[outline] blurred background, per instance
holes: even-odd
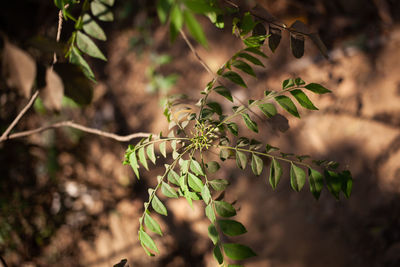
[[[332,90],[333,94],[309,97],[321,111],[313,112],[301,111],[302,119],[277,117],[268,122],[259,122],[261,139],[288,152],[311,155],[315,158],[336,160],[352,171],[354,180],[353,193],[350,199],[337,201],[324,190],[319,201],[315,201],[307,188],[299,193],[292,192],[286,175],[274,192],[268,185],[266,169],[260,177],[254,177],[249,170],[238,172],[231,161],[216,174],[223,178],[229,178],[232,184],[226,195],[229,200],[237,199],[240,209],[237,217],[249,231],[239,239],[254,249],[259,255],[246,262],[246,266],[400,266],[400,48],[400,2],[395,0],[303,0],[266,0],[257,2],[268,9],[270,13],[289,25],[298,18],[319,34],[328,48],[331,61],[325,60],[310,41],[306,41],[305,56],[296,60],[291,54],[287,35],[283,35],[282,43],[274,54],[265,47],[270,59],[265,61],[266,69],[257,69],[258,79],[246,79],[249,89],[232,87],[232,93],[240,99],[261,97],[265,89],[278,90],[285,79],[300,76],[307,82],[317,82]],[[147,187],[156,183],[155,177],[163,171],[162,164],[143,174],[143,178],[137,182],[130,167],[121,164],[128,144],[64,128],[0,143],[0,254],[10,266],[111,266],[126,258],[131,266],[216,266],[211,253],[212,245],[207,236],[208,221],[204,216],[202,206],[198,205],[192,210],[184,199],[165,200],[169,213],[169,217],[157,216],[166,235],[156,239],[161,254],[152,258],[146,256],[137,239],[138,220],[147,196]],[[108,37],[107,42],[97,43],[107,57],[109,62],[87,59],[99,82],[94,86],[92,104],[81,108],[67,101],[59,113],[48,112],[37,102],[17,126],[16,130],[34,129],[50,122],[72,119],[84,125],[123,135],[136,132],[161,132],[168,127],[160,104],[168,93],[185,93],[192,99],[197,99],[211,77],[202,67],[180,36],[174,44],[169,41],[168,27],[159,23],[154,1],[136,0],[118,0],[113,8],[115,22],[101,24]],[[56,38],[58,10],[51,1],[27,0],[22,2],[12,1],[0,10],[0,30],[15,44],[22,48],[31,47],[32,37]],[[225,29],[217,29],[207,19],[199,17],[209,42],[209,49],[196,45],[199,54],[214,72],[243,45],[231,32],[229,19]],[[0,127],[2,133],[27,102],[0,80]],[[65,42],[73,29],[73,23],[65,21],[60,41]],[[48,60],[35,50],[27,50],[41,60]],[[252,6],[256,1],[241,1],[241,5]]]

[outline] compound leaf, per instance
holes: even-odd
[[[264,114],[266,116],[269,118],[270,118],[276,115],[277,113],[277,111],[274,105],[270,103],[265,103],[263,104],[259,104],[257,105],[259,108]]]

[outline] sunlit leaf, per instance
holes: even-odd
[[[239,53],[238,56],[239,57],[243,58],[247,60],[256,65],[258,65],[264,67],[264,65],[260,60],[253,56],[247,53],[241,52],[243,53]]]
[[[295,84],[294,80],[290,78],[291,79],[287,79],[283,81],[282,85],[282,89],[286,89],[294,86]]]
[[[143,166],[144,168],[145,166],[146,170],[149,170],[145,154],[145,150],[143,145],[138,151],[138,154],[139,160]]]
[[[164,195],[171,198],[178,198],[178,194],[176,192],[171,186],[164,182],[162,182],[161,186],[161,190]]]
[[[144,218],[144,222],[147,228],[151,230],[153,232],[160,235],[161,236],[163,235],[161,229],[160,225],[158,224],[156,220],[154,220],[146,211]]]
[[[211,224],[208,228],[208,235],[209,237],[212,241],[215,246],[218,243],[219,239],[218,231],[217,230],[213,224]]]
[[[264,114],[266,116],[269,118],[270,118],[276,115],[277,113],[277,111],[274,105],[270,103],[265,103],[263,104],[259,104],[257,105],[258,107]]]
[[[246,228],[239,222],[233,220],[223,219],[219,219],[218,222],[218,224],[223,233],[228,236],[237,236],[243,234],[247,232]]]
[[[89,35],[94,38],[104,41],[108,40],[107,39],[106,35],[103,30],[90,15],[86,13],[86,14],[83,15],[82,23],[83,25],[83,30]]]
[[[269,183],[274,190],[277,186],[281,178],[282,174],[282,169],[279,162],[274,158],[273,157],[270,167]]]
[[[247,86],[243,80],[240,75],[235,72],[231,71],[228,71],[224,73],[223,72],[222,77],[226,78],[234,83],[243,87],[247,88]]]
[[[307,96],[304,92],[298,89],[294,89],[296,90],[292,90],[289,92],[293,95],[300,105],[308,109],[313,110],[318,110],[318,108],[314,106],[314,105]]]
[[[95,81],[95,78],[93,72],[88,64],[81,55],[79,50],[75,47],[73,47],[69,56],[69,58],[70,62],[79,66],[84,74],[87,78],[93,81]],[[67,95],[68,90],[66,90],[66,94],[68,97],[68,93]]]
[[[164,142],[166,141],[162,142],[159,144],[159,148],[160,152],[164,157],[165,159],[167,155],[166,154],[166,142]]]
[[[281,107],[294,116],[300,118],[300,116],[296,107],[290,98],[286,96],[280,95],[282,96],[276,96],[275,99]]]
[[[256,75],[254,71],[249,64],[248,64],[243,61],[239,60],[235,60],[232,64],[232,66],[233,66],[250,75],[256,77]]]
[[[219,87],[215,87],[213,90],[227,99],[232,102],[233,102],[233,99],[231,94],[229,90],[223,86],[217,86]]]
[[[257,123],[252,120],[251,120],[250,116],[246,113],[242,113],[241,115],[247,127],[254,132],[258,133],[258,128]]]
[[[154,241],[153,240],[148,234],[141,229],[139,231],[139,240],[148,248],[156,252],[156,253],[160,253],[159,252]]]
[[[226,202],[222,201],[214,201],[216,211],[219,216],[224,217],[231,217],[236,215],[236,211],[234,207],[230,204]]]
[[[196,192],[201,192],[204,185],[203,184],[201,180],[196,176],[191,173],[188,173],[188,185]]]
[[[254,174],[258,176],[260,175],[263,169],[263,161],[260,157],[253,153],[252,156],[251,167]]]
[[[137,161],[136,152],[134,151],[130,154],[129,159],[129,161],[132,168],[135,174],[138,179],[140,178],[138,168],[139,170],[139,165]]]
[[[172,7],[170,15],[170,35],[171,41],[175,41],[176,38],[182,28],[184,19],[183,16],[183,15],[178,5],[176,4]]]
[[[202,168],[199,162],[195,161],[197,160],[192,159],[190,163],[190,170],[194,173],[196,174],[194,175],[200,175],[204,176],[204,173]]]
[[[236,152],[236,162],[238,167],[243,170],[246,168],[247,162],[247,158],[246,154],[238,150]]]
[[[212,204],[208,204],[205,209],[205,212],[208,219],[213,223],[216,221],[216,217],[213,209]]]
[[[317,94],[323,94],[332,92],[321,85],[316,83],[311,83],[305,86],[304,87],[309,90]]]
[[[305,183],[306,177],[304,170],[297,166],[292,163],[294,162],[291,162],[290,175],[291,186],[293,189],[294,190],[298,192],[301,190]]]
[[[211,199],[211,195],[209,189],[207,185],[204,185],[202,190],[201,193],[203,199],[206,204],[210,204],[209,203]]]
[[[225,254],[231,259],[234,260],[241,260],[256,256],[257,254],[250,248],[244,245],[232,243],[224,243],[223,246]]]
[[[176,184],[174,185],[180,186],[179,180],[179,176],[175,171],[171,169],[168,173],[167,178],[168,176],[168,181],[171,183]]]
[[[100,20],[103,21],[113,21],[114,19],[113,13],[111,11],[107,6],[95,0],[91,2],[91,8],[92,14]]]
[[[156,212],[162,215],[167,216],[167,210],[163,203],[162,203],[156,195],[154,195],[152,201],[151,200],[152,207]]]
[[[225,190],[225,189],[229,184],[229,182],[227,180],[223,179],[213,179],[215,180],[210,180],[209,183],[213,189],[217,191],[221,191]]]
[[[146,151],[148,157],[152,162],[154,164],[156,163],[156,159],[154,151],[154,144],[151,144],[147,146]]]

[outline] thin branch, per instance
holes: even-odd
[[[9,126],[6,130],[1,136],[0,138],[0,142],[1,142],[7,139],[9,134],[11,131],[16,125],[27,111],[31,107],[38,96],[39,92],[40,91],[36,91],[32,96],[29,102],[28,103],[21,111],[14,120]]]
[[[180,33],[186,43],[192,52],[206,71],[212,75],[214,77],[215,81],[217,81],[222,85],[225,87],[227,87],[222,84],[222,82],[218,80],[219,76],[218,77],[198,54],[196,50],[190,41],[187,37],[183,30],[180,30]],[[245,103],[235,96],[233,96],[233,98],[243,105],[247,105]],[[256,113],[254,111],[250,110],[251,114],[252,113],[261,120],[262,120],[262,117],[261,117]]]
[[[203,60],[198,54],[196,50],[191,43],[187,37],[183,30],[180,30],[180,33],[186,43],[192,52],[198,60],[203,67],[205,68],[208,73],[215,77],[217,77],[216,76],[212,70],[210,68]]]
[[[150,136],[150,133],[146,133],[140,132],[123,136],[88,127],[75,123],[71,121],[64,121],[56,123],[50,125],[41,127],[36,129],[24,131],[12,134],[8,136],[4,139],[0,140],[0,142],[7,140],[25,137],[48,130],[53,129],[64,127],[68,127],[72,128],[88,133],[112,139],[121,142],[127,142],[133,139],[138,138],[142,138]]]
[[[38,89],[32,96],[30,100],[27,104],[21,111],[9,126],[1,136],[0,138],[0,142],[2,142],[5,140],[9,139],[8,136],[9,134],[16,125],[30,108],[32,106],[39,94],[39,93]],[[62,15],[62,11],[60,9],[59,13],[58,28],[57,32],[56,41],[59,42],[61,34],[63,19]],[[51,68],[53,68],[53,66],[57,61],[56,53],[54,52],[53,58],[53,62]]]

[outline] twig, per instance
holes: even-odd
[[[56,123],[50,125],[41,127],[36,129],[24,131],[12,134],[8,136],[4,139],[0,140],[0,142],[7,140],[19,138],[28,136],[45,131],[58,128],[64,127],[68,127],[80,130],[80,131],[93,134],[104,137],[109,138],[121,142],[127,142],[133,139],[137,138],[141,138],[150,136],[150,133],[145,133],[141,132],[127,135],[123,136],[88,127],[75,123],[71,121],[64,121]]]
[[[32,106],[39,94],[39,93],[38,89],[32,96],[29,102],[28,103],[21,111],[14,120],[0,137],[0,142],[2,142],[5,140],[9,139],[8,136],[9,134],[16,125],[24,115],[30,108]],[[57,32],[56,41],[59,42],[61,34],[63,19],[62,15],[62,11],[60,9],[59,13],[58,28]],[[53,62],[51,67],[52,69],[54,65],[57,61],[56,53],[54,52],[53,58]]]
[[[7,139],[9,134],[11,131],[20,120],[27,111],[33,104],[37,97],[39,93],[39,91],[36,91],[32,96],[29,102],[28,103],[21,111],[14,120],[9,126],[6,130],[1,136],[0,138],[0,142],[1,142]]]
[[[186,43],[192,52],[206,71],[212,75],[214,77],[215,81],[217,81],[222,85],[225,87],[222,83],[221,81],[218,81],[219,75],[218,77],[198,54],[196,50],[193,46],[189,39],[187,37],[183,30],[180,30],[180,33]],[[243,105],[247,105],[245,103],[235,96],[233,96],[233,98]],[[263,118],[253,111],[251,110],[249,111],[252,113],[261,120],[263,119]]]

